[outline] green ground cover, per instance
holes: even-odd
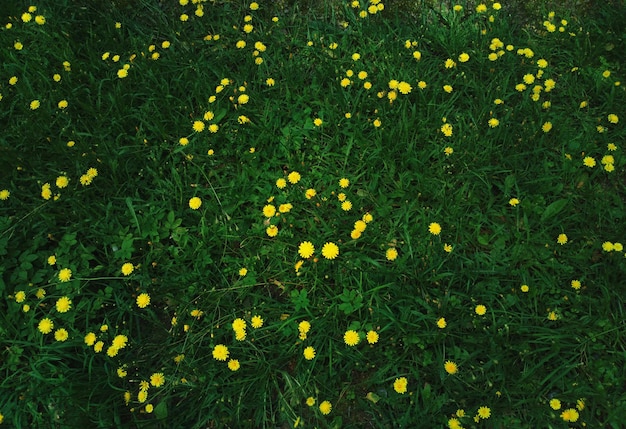
[[[145,427],[150,428],[621,428],[626,420],[625,227],[626,106],[623,60],[626,44],[624,2],[582,3],[339,1],[314,2],[129,0],[116,2],[61,0],[11,3],[0,11],[0,368],[0,422],[15,428]]]

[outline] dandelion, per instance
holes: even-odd
[[[90,347],[93,346],[96,341],[96,334],[92,332],[89,332],[89,333],[85,335],[84,340],[85,344]]]
[[[393,261],[397,258],[398,254],[398,251],[394,248],[388,248],[385,254],[387,260],[392,261]]]
[[[46,334],[50,333],[53,329],[54,325],[53,321],[48,318],[43,318],[38,324],[38,329],[41,333]]]
[[[360,341],[360,338],[359,333],[353,330],[349,330],[344,333],[344,340],[345,344],[349,346],[353,346],[357,345]]]
[[[222,344],[217,344],[214,348],[212,352],[212,355],[214,359],[221,361],[226,361],[229,355],[228,347]]]
[[[69,338],[69,334],[67,330],[63,328],[59,328],[61,329],[57,329],[54,334],[55,340],[59,342],[63,342],[67,340]]]
[[[142,293],[138,295],[136,299],[136,303],[139,308],[144,308],[150,305],[150,298],[149,294],[145,293]]]
[[[447,322],[446,322],[445,318],[442,317],[438,319],[436,323],[438,327],[438,328],[443,329],[447,326]]]
[[[412,90],[412,88],[410,84],[404,81],[401,81],[397,86],[398,91],[403,94],[405,95],[409,94]]]
[[[331,402],[327,401],[323,401],[319,406],[320,411],[323,415],[327,415],[331,412],[332,408],[332,406]]]
[[[453,132],[453,128],[451,124],[447,123],[446,123],[441,126],[441,130],[443,134],[447,137],[448,137],[452,136]]]
[[[562,233],[558,235],[557,239],[557,243],[561,245],[563,245],[567,243],[568,242],[568,238],[566,234]]]
[[[434,235],[438,235],[440,234],[442,229],[439,223],[433,222],[432,224],[431,222],[428,229],[430,233]]]
[[[260,328],[262,327],[264,322],[263,318],[259,315],[256,315],[252,317],[251,322],[251,326],[256,329]]]
[[[370,344],[374,344],[378,342],[379,340],[379,334],[375,331],[371,330],[367,332],[366,337],[368,343]]]
[[[350,211],[352,208],[352,204],[350,201],[346,200],[347,201],[342,202],[341,206],[342,210],[346,211]]]
[[[230,359],[227,365],[230,370],[234,372],[240,369],[240,364],[239,360],[235,359]]]
[[[615,114],[609,114],[607,118],[609,122],[613,124],[617,124],[619,121],[619,117]]]
[[[403,394],[407,392],[407,388],[408,382],[406,377],[399,377],[401,378],[396,378],[393,385],[395,391],[400,394]]]
[[[596,161],[593,157],[589,156],[586,156],[583,160],[583,164],[587,167],[591,168],[595,167],[596,163]]]
[[[325,243],[322,249],[322,254],[326,259],[330,259],[330,260],[334,259],[338,256],[339,252],[339,249],[337,245],[331,242],[326,242],[328,243]]]
[[[499,120],[495,118],[490,118],[488,122],[489,127],[494,128],[498,126],[499,124]]]
[[[35,110],[39,108],[41,103],[40,102],[39,100],[32,100],[30,104],[30,108],[31,110]]]
[[[470,57],[467,53],[464,52],[460,54],[458,58],[459,62],[464,63],[468,61],[469,61]]]
[[[490,408],[485,406],[481,406],[478,410],[477,414],[479,418],[483,419],[487,419],[491,416],[491,412]]]
[[[0,190],[0,200],[6,201],[9,197],[10,195],[10,191],[6,189],[2,189],[4,190]]]
[[[519,199],[515,198],[511,198],[509,201],[509,204],[514,207],[518,205],[520,203]]]
[[[278,227],[274,225],[271,225],[266,228],[266,234],[270,237],[276,237],[278,233]]]
[[[447,373],[452,375],[457,373],[458,371],[458,365],[454,362],[447,360],[444,364],[444,368]]]
[[[300,243],[298,250],[299,255],[303,258],[306,259],[310,258],[314,253],[315,249],[315,248],[311,242],[307,241]]]
[[[150,384],[155,387],[161,387],[165,382],[165,378],[163,373],[153,373],[150,377]]]
[[[482,316],[486,314],[486,306],[481,304],[480,304],[475,307],[475,313],[480,316]]]
[[[288,180],[291,184],[295,184],[299,182],[301,178],[301,174],[295,171],[294,171],[290,173],[289,174],[287,178]]]
[[[449,147],[444,148],[444,154],[447,156],[449,156],[454,153],[454,149],[453,148],[448,146]]]
[[[561,402],[559,399],[553,398],[555,399],[551,399],[549,402],[550,407],[554,410],[559,410],[561,407]]]
[[[303,355],[306,360],[311,360],[315,358],[315,354],[316,354],[314,347],[310,346],[309,346],[305,348],[303,352]]]
[[[614,250],[614,244],[611,242],[607,241],[602,244],[602,249],[606,252],[610,252]]]
[[[571,287],[576,290],[579,290],[581,287],[581,282],[578,280],[572,280],[571,283]]]
[[[64,313],[68,312],[71,308],[72,301],[66,296],[65,296],[58,299],[55,306],[57,311],[60,313]]]
[[[542,130],[544,133],[548,133],[552,128],[552,123],[550,122],[545,122],[542,126]]]
[[[202,121],[198,120],[194,121],[194,122],[192,127],[194,131],[199,133],[205,130],[205,123]]]
[[[248,271],[247,268],[243,267],[241,268],[240,268],[238,272],[239,276],[243,277],[247,275]]]
[[[529,290],[529,286],[525,284],[520,286],[520,290],[524,293],[527,293]]]
[[[118,335],[113,339],[112,344],[112,346],[118,349],[122,349],[126,347],[128,341],[128,337],[125,335]]]
[[[195,210],[199,209],[202,204],[202,200],[198,197],[192,197],[189,201],[188,203],[189,207],[193,210]]]
[[[341,178],[339,181],[339,185],[340,187],[345,189],[346,188],[350,185],[350,180],[346,178]]]
[[[449,244],[445,243],[444,244],[443,248],[446,253],[451,253],[453,249],[453,246]]]
[[[453,87],[450,85],[444,85],[443,88],[446,93],[452,93],[453,91]]]
[[[564,410],[560,415],[563,420],[567,422],[575,422],[579,419],[579,414],[577,410],[572,408],[571,408]]]
[[[58,274],[58,279],[62,282],[67,282],[71,279],[72,273],[71,269],[67,268],[62,268]]]
[[[274,216],[276,213],[276,208],[274,205],[268,204],[270,205],[265,205],[263,208],[263,214],[266,218],[270,218]]]

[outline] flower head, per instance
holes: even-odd
[[[310,346],[309,346],[304,349],[303,354],[306,360],[311,360],[315,358],[316,353],[314,347]]]
[[[486,313],[486,307],[487,306],[480,304],[475,307],[475,313],[481,316],[485,315]]]
[[[326,242],[328,243],[325,243],[322,249],[322,254],[326,259],[330,259],[331,260],[336,258],[339,254],[339,247],[335,244],[331,242]]]
[[[251,322],[251,326],[256,329],[260,328],[262,327],[264,322],[262,317],[260,315],[256,315],[252,317]]]
[[[369,344],[373,344],[377,343],[379,339],[379,334],[375,331],[371,330],[367,332],[366,337],[367,340]]]
[[[345,344],[349,346],[353,346],[357,345],[360,341],[360,338],[359,333],[353,330],[349,330],[345,332],[344,336],[344,340]]]
[[[434,235],[438,235],[441,233],[441,229],[442,229],[439,223],[437,223],[433,222],[432,224],[431,222],[428,229],[430,233]]]
[[[165,378],[163,373],[153,373],[150,378],[150,384],[155,387],[161,387],[165,382]]]
[[[452,375],[458,372],[458,367],[456,363],[448,360],[444,364],[444,368],[447,373]]]
[[[69,337],[69,334],[67,330],[63,328],[62,328],[55,330],[54,336],[56,341],[62,342],[66,341]]]
[[[477,414],[479,418],[483,419],[487,419],[491,416],[491,412],[490,408],[485,406],[481,406],[478,410]]]
[[[38,329],[41,333],[46,334],[50,333],[54,327],[54,323],[48,318],[43,318],[38,324]]]
[[[63,313],[67,312],[71,309],[71,305],[72,303],[70,299],[66,296],[65,296],[58,299],[55,306],[58,312]]]
[[[144,308],[150,305],[150,298],[149,294],[145,293],[142,293],[137,296],[136,301],[137,306],[141,308]]]
[[[557,243],[561,245],[563,245],[567,243],[568,242],[568,238],[566,234],[562,233],[558,235],[557,239]]]
[[[193,210],[195,210],[199,209],[202,204],[202,200],[198,197],[192,197],[189,201],[188,203],[190,208]]]
[[[396,378],[393,385],[394,389],[397,393],[403,394],[407,392],[407,388],[408,382],[406,377],[399,377],[401,378]]]
[[[214,348],[212,352],[212,355],[214,359],[221,361],[226,361],[229,355],[228,347],[222,344],[217,344]]]
[[[132,263],[128,262],[122,265],[121,271],[124,276],[128,276],[129,275],[134,271],[134,267]]]
[[[72,273],[71,269],[67,268],[62,268],[64,269],[61,269],[58,275],[59,280],[62,282],[67,282],[71,279]]]
[[[323,401],[320,405],[319,408],[321,413],[325,415],[328,415],[331,411],[332,410],[332,406],[331,402],[327,401]]]
[[[298,250],[299,255],[303,258],[306,259],[310,258],[314,253],[315,252],[315,248],[313,244],[312,243],[308,241],[303,241],[305,242],[300,243]]]
[[[240,364],[239,360],[235,359],[230,359],[227,365],[230,370],[234,372],[235,371],[239,370],[240,366]]]

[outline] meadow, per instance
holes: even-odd
[[[3,4],[0,20],[0,428],[622,428],[626,426],[626,253],[625,89],[626,9],[625,1],[586,2],[327,0],[318,2],[211,0],[125,0],[113,1],[44,0]]]

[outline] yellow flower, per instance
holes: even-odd
[[[291,184],[295,184],[299,182],[301,178],[301,176],[298,172],[294,171],[293,171],[287,176],[288,180]]]
[[[561,245],[563,245],[567,243],[568,242],[568,238],[566,234],[562,233],[558,235],[557,239],[557,243]]]
[[[121,271],[123,275],[127,276],[131,274],[134,270],[134,267],[132,263],[128,263],[128,262],[122,265]]]
[[[32,100],[30,104],[30,108],[31,110],[35,110],[39,108],[40,106],[40,101],[38,100]]]
[[[481,304],[480,304],[475,307],[475,311],[478,315],[482,316],[486,314],[486,306]]]
[[[439,223],[434,222],[430,224],[428,229],[430,233],[434,235],[438,235],[440,234],[442,229]]]
[[[467,62],[470,58],[470,56],[466,53],[461,53],[458,58],[459,62],[463,63]]]
[[[399,82],[398,87],[397,86],[399,92],[405,95],[408,94],[412,91],[412,88],[410,84],[404,81],[400,81],[402,82]]]
[[[193,210],[195,210],[199,209],[202,204],[202,200],[198,197],[192,197],[189,201],[188,203],[189,207]]]
[[[62,328],[55,330],[54,336],[56,341],[62,342],[66,341],[69,337],[69,334],[67,330],[63,328]]]
[[[387,260],[392,261],[393,261],[397,258],[398,254],[398,251],[394,248],[388,248],[386,252],[386,256]]]
[[[349,179],[345,178],[341,178],[339,181],[339,186],[344,189],[348,187],[350,183]]]
[[[483,13],[487,11],[487,6],[484,4],[479,4],[478,6],[477,4],[476,11],[479,13]]]
[[[298,250],[299,255],[303,258],[306,259],[310,258],[314,253],[315,249],[312,243],[308,241],[307,241],[300,243]]]
[[[67,312],[71,309],[71,305],[72,303],[70,299],[66,296],[65,296],[58,299],[55,306],[58,312],[62,313],[66,313]]]
[[[87,346],[93,346],[96,341],[96,337],[95,333],[91,332],[90,332],[84,336],[84,341]]]
[[[278,227],[274,225],[271,225],[266,228],[266,233],[269,237],[273,237],[277,236],[278,232]]]
[[[315,404],[315,398],[313,397],[308,397],[306,400],[306,402],[307,406],[311,407],[312,406]]]
[[[511,198],[509,201],[509,204],[514,207],[518,205],[520,203],[519,199],[515,198]]]
[[[68,268],[63,268],[65,269],[61,269],[58,275],[59,280],[62,282],[67,282],[71,279],[72,273],[72,271]]]
[[[323,415],[327,415],[331,412],[332,408],[332,406],[331,402],[327,401],[323,401],[320,405],[319,407],[320,411]]]
[[[4,200],[3,201],[8,199],[10,195],[10,191],[6,189],[2,189],[4,190],[0,190],[0,200]]]
[[[155,387],[161,387],[165,382],[165,378],[163,373],[153,373],[150,378],[150,384]]]
[[[243,277],[247,275],[248,271],[247,268],[243,267],[242,269],[241,267],[238,273],[239,275]]]
[[[572,408],[570,408],[565,410],[561,413],[561,417],[564,421],[571,422],[575,422],[579,419],[579,414],[577,410]]]
[[[303,354],[306,360],[311,360],[315,358],[315,351],[314,347],[310,346],[309,346],[304,349]]]
[[[274,216],[276,213],[276,208],[274,205],[268,204],[263,207],[263,214],[266,218],[270,218]]]
[[[127,77],[128,75],[128,71],[126,69],[122,68],[117,71],[117,74],[118,78],[122,79]]]
[[[561,402],[559,399],[553,398],[555,399],[551,399],[549,403],[550,407],[554,410],[559,410],[561,407]]]
[[[256,315],[252,317],[251,322],[251,326],[256,329],[262,327],[264,322],[262,317],[258,315]]]
[[[479,418],[483,419],[487,419],[490,417],[491,413],[491,412],[490,408],[485,406],[481,406],[478,410],[477,414]]]
[[[349,330],[345,332],[344,336],[344,340],[345,344],[349,346],[353,346],[357,345],[360,341],[360,338],[359,333],[353,330]]]
[[[50,333],[53,329],[54,325],[53,321],[48,318],[43,318],[38,324],[38,329],[41,333],[46,334]]]
[[[407,392],[407,388],[408,382],[406,377],[399,377],[401,378],[396,378],[393,385],[395,391],[400,394],[403,394]]]
[[[542,131],[545,133],[549,132],[552,128],[552,123],[550,122],[545,122],[542,126]]]
[[[448,137],[452,136],[453,132],[453,128],[451,124],[447,123],[446,123],[442,125],[441,130],[443,134],[447,137]]]
[[[447,373],[452,375],[458,372],[458,367],[456,363],[448,360],[444,364],[444,368]]]
[[[613,124],[617,124],[619,121],[619,117],[615,114],[609,114],[608,117],[608,121]]]
[[[438,328],[443,329],[447,326],[447,322],[446,322],[445,318],[442,317],[438,319],[436,323],[438,327]]]
[[[213,358],[220,361],[226,361],[229,355],[228,347],[222,344],[217,344],[214,348],[212,352]]]
[[[520,290],[525,293],[527,293],[529,290],[529,286],[525,284],[523,285],[521,285]]]
[[[583,164],[588,167],[591,168],[593,168],[596,164],[596,162],[594,158],[590,156],[588,156],[583,159]]]
[[[325,243],[322,249],[322,256],[323,256],[327,259],[335,259],[339,254],[339,249],[337,245],[331,242],[326,242],[328,243]]]
[[[240,362],[236,359],[230,359],[227,365],[230,370],[234,372],[235,371],[237,371],[240,367]]]
[[[57,187],[62,189],[68,186],[69,180],[66,176],[58,176],[56,180],[56,185]]]
[[[138,295],[136,299],[136,303],[139,308],[144,308],[150,305],[150,298],[149,294],[145,293],[142,293]]]
[[[367,332],[366,337],[367,340],[369,344],[374,344],[378,342],[379,340],[379,334],[375,331],[371,330]]]
[[[342,210],[346,211],[350,211],[352,208],[352,204],[350,201],[346,200],[347,201],[342,202],[341,206]]]
[[[499,124],[499,120],[495,118],[491,118],[490,120],[489,118],[488,125],[492,128],[494,128],[498,126]]]

